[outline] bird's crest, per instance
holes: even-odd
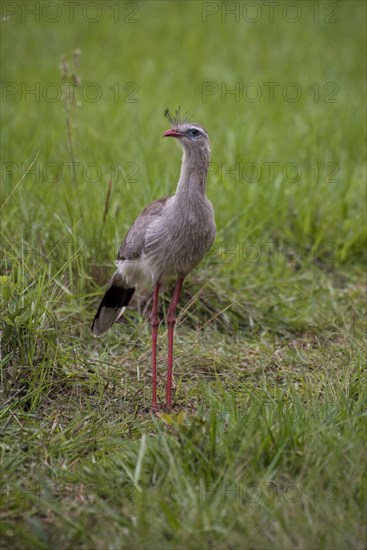
[[[181,116],[181,108],[179,105],[178,109],[175,110],[175,114],[173,116],[171,113],[169,109],[168,108],[164,111],[164,115],[171,125],[172,126],[176,127],[183,123],[185,123],[189,122],[189,119],[187,111],[182,119]]]

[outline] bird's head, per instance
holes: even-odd
[[[187,119],[181,120],[180,115],[180,110],[176,110],[175,116],[172,116],[167,108],[164,114],[171,124],[171,128],[164,133],[162,137],[172,137],[179,140],[184,150],[189,153],[192,152],[198,152],[202,151],[210,154],[209,140],[207,132],[200,124],[189,122]]]

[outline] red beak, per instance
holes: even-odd
[[[164,133],[162,137],[172,137],[179,138],[183,137],[183,134],[179,132],[175,129],[169,129]]]

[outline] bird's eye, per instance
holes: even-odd
[[[195,129],[191,129],[190,131],[190,135],[194,137],[196,137],[200,135],[200,131],[199,130],[194,128]]]

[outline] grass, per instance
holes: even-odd
[[[3,548],[229,548],[365,548],[366,459],[365,216],[365,4],[357,2],[336,2],[336,22],[324,23],[331,3],[299,3],[301,20],[292,24],[276,10],[273,24],[264,16],[256,23],[224,15],[225,3],[215,3],[219,11],[203,22],[204,3],[151,2],[101,4],[101,18],[95,22],[77,6],[73,24],[64,8],[57,23],[22,13],[25,4],[13,3],[15,14],[2,23],[1,47],[3,82],[2,121],[1,294],[1,539]],[[166,127],[162,111],[179,105],[208,127],[213,155],[207,191],[215,207],[218,232],[215,246],[185,284],[176,334],[175,405],[172,413],[154,417],[145,411],[150,401],[150,329],[143,317],[133,310],[101,340],[90,337],[90,323],[112,269],[117,246],[137,213],[152,199],[174,192],[181,156],[172,144],[159,139]],[[165,323],[160,326],[159,373],[163,400],[166,353]],[[294,81],[303,92],[296,102],[289,101],[286,89]],[[80,82],[73,95],[61,95],[62,82]],[[256,103],[250,99],[248,83],[263,93]],[[274,102],[267,95],[266,82],[275,82]],[[163,318],[169,297],[169,287],[160,305]],[[136,9],[137,23],[122,21]],[[71,62],[74,50],[80,50],[74,69]],[[206,83],[218,92],[205,96]],[[61,91],[57,101],[51,101],[53,89]],[[240,94],[224,95],[239,86]]]

